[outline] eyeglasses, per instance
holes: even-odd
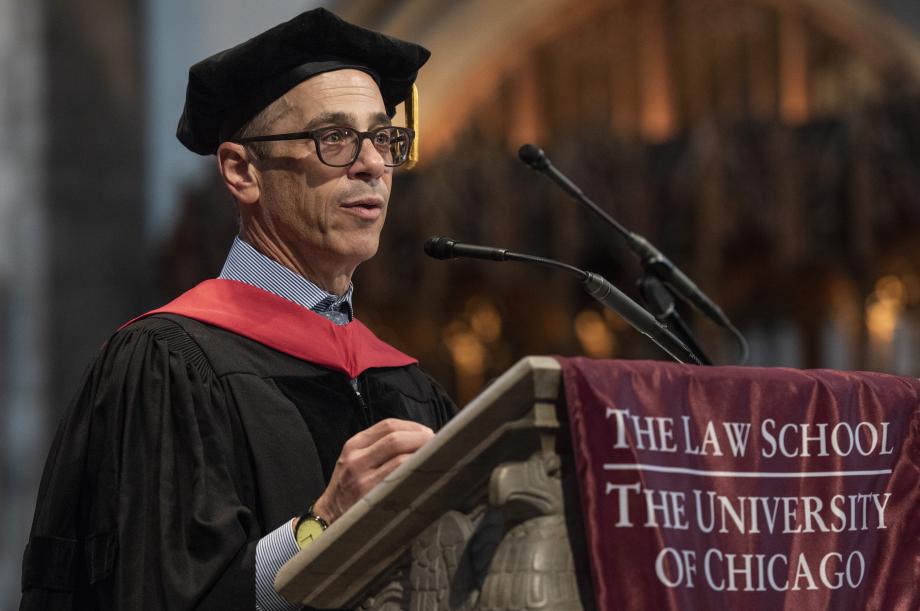
[[[333,126],[310,131],[249,137],[234,139],[235,143],[244,144],[254,142],[283,141],[305,139],[310,139],[314,141],[319,159],[324,164],[334,167],[346,167],[355,162],[359,155],[364,140],[368,139],[384,160],[384,165],[388,167],[396,167],[406,162],[414,136],[414,131],[410,128],[389,126],[365,132],[361,132],[349,127]]]

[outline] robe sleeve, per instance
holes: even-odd
[[[97,609],[170,610],[254,609],[254,558],[261,531],[253,512],[251,473],[239,416],[194,340],[171,321],[153,318],[136,323],[114,336],[95,363],[78,396],[65,415],[46,464],[23,568],[23,609]]]
[[[437,431],[458,413],[459,409],[447,392],[436,380],[426,373],[423,373],[430,387],[430,392],[437,422],[437,427],[433,430]]]

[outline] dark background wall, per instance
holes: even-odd
[[[150,294],[150,277],[143,231],[144,189],[143,129],[146,106],[142,59],[144,30],[139,18],[141,0],[91,0],[79,3],[51,0],[47,5],[46,37],[47,41],[48,122],[46,160],[48,169],[47,198],[49,225],[49,297],[52,303],[49,339],[51,359],[49,394],[49,417],[54,421],[69,399],[92,354],[116,326],[138,312]]]

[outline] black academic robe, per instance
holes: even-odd
[[[305,511],[324,490],[345,440],[373,423],[391,417],[413,420],[438,430],[456,410],[441,388],[414,364],[376,367],[348,372],[306,361],[230,331],[180,315],[160,313],[125,326],[107,343],[59,426],[43,475],[32,530],[24,560],[22,610],[113,609],[125,610],[220,609],[254,610],[254,568],[256,545],[262,536]],[[349,382],[356,372],[359,392]]]

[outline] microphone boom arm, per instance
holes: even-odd
[[[599,302],[614,311],[636,330],[648,338],[679,363],[703,364],[694,352],[690,349],[666,327],[660,323],[646,310],[600,275],[580,269],[571,265],[542,257],[512,252],[504,249],[457,243],[445,237],[432,237],[425,244],[425,253],[437,259],[464,258],[472,258],[499,261],[514,261],[534,264],[544,267],[561,270],[579,279],[584,289]]]
[[[691,350],[669,329],[660,323],[646,310],[599,274],[582,270],[568,264],[541,257],[506,251],[504,260],[527,262],[550,268],[559,269],[579,278],[585,291],[599,302],[615,312],[637,331],[644,335],[679,363],[703,364],[696,354]]]

